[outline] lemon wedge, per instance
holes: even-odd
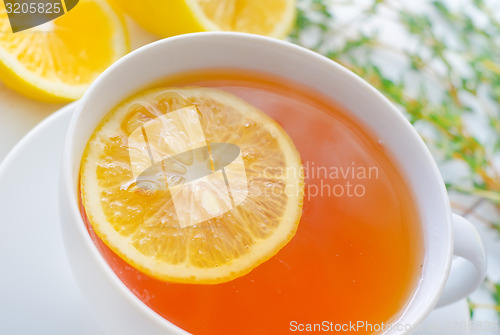
[[[284,38],[291,29],[295,18],[296,0],[171,0],[167,1],[157,0],[115,0],[116,4],[121,7],[138,23],[147,30],[162,37],[167,37],[180,34],[205,31],[234,31],[251,33],[280,38]]]
[[[39,100],[53,102],[72,101],[80,98],[97,76],[111,64],[129,51],[128,33],[122,19],[105,0],[81,0],[72,10],[56,19],[40,26],[16,33],[11,32],[7,13],[4,5],[0,2],[0,79],[9,87],[29,97]]]

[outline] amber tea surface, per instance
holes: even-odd
[[[219,284],[186,284],[167,282],[151,278],[128,264],[107,247],[87,222],[87,227],[96,245],[112,269],[124,284],[143,302],[162,317],[192,334],[240,335],[269,334],[289,334],[321,324],[322,330],[337,325],[361,322],[374,325],[395,321],[415,291],[420,278],[423,259],[423,240],[417,208],[408,185],[382,143],[359,121],[350,117],[348,112],[334,102],[297,83],[259,73],[219,69],[175,76],[155,85],[167,87],[210,87],[229,92],[253,105],[274,119],[289,135],[300,154],[305,176],[303,211],[295,236],[275,255],[244,276]],[[361,328],[356,331],[348,330],[341,333],[371,334],[370,329]]]

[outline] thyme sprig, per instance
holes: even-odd
[[[442,170],[449,171],[446,167],[453,166],[455,173],[443,173],[448,189],[485,199],[500,208],[500,16],[500,3],[486,0],[452,1],[433,0],[412,2],[393,0],[299,0],[295,27],[289,37],[290,41],[309,48],[337,61],[361,76],[388,97],[406,116],[425,140]],[[491,293],[497,304],[491,307],[500,312],[500,285],[490,283]],[[486,224],[496,233],[500,233],[500,219]],[[486,307],[471,303],[471,309]]]

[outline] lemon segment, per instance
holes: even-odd
[[[134,20],[147,30],[162,37],[167,37],[187,33],[206,31],[234,31],[258,34],[279,38],[284,38],[292,28],[296,11],[296,0],[171,0],[167,1],[153,0],[114,0],[117,5],[122,7]]]
[[[17,33],[11,33],[5,6],[0,2],[0,79],[9,87],[29,97],[39,100],[52,102],[69,101],[80,98],[95,78],[111,64],[129,51],[128,35],[122,17],[104,0],[81,0],[75,8],[58,18],[39,26]]]
[[[147,91],[129,99],[110,112],[93,134],[85,150],[81,167],[81,195],[87,217],[94,230],[104,243],[129,264],[151,277],[165,281],[191,283],[222,283],[244,275],[274,255],[292,239],[297,229],[302,212],[304,180],[300,156],[288,135],[274,120],[248,103],[226,92],[208,88],[163,88]],[[198,147],[179,156],[179,148],[189,148],[191,137],[186,135],[185,129],[193,129],[193,122],[179,121],[178,111],[189,112],[190,117],[198,117],[210,154]],[[207,168],[212,172],[190,178],[187,171],[197,161],[206,162],[209,155],[213,161]],[[223,157],[218,150],[232,150],[230,164],[217,162],[215,157]],[[141,185],[137,169],[147,171],[142,174],[148,186]],[[148,170],[144,163],[149,157],[157,162]],[[157,130],[158,118],[164,122],[165,128]],[[174,157],[174,162],[167,166],[165,157]],[[190,114],[194,109],[198,116]]]

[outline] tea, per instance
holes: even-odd
[[[278,122],[292,139],[300,154],[305,172],[305,190],[302,216],[295,237],[275,255],[244,276],[219,284],[181,284],[154,279],[129,265],[106,246],[86,220],[88,230],[97,247],[115,273],[132,292],[149,307],[170,322],[193,334],[287,334],[293,331],[339,331],[338,326],[363,323],[366,327],[341,329],[343,333],[374,334],[381,324],[396,320],[415,291],[420,278],[423,259],[423,241],[417,209],[411,191],[382,143],[346,111],[334,102],[297,83],[259,73],[218,69],[181,74],[154,86],[177,87],[210,87],[229,92],[257,107]]]

